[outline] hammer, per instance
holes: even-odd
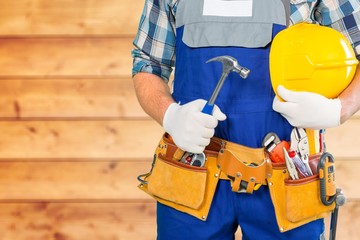
[[[223,56],[219,56],[208,60],[206,63],[217,61],[222,63],[222,74],[210,99],[205,105],[203,109],[202,110],[203,113],[211,115],[213,111],[214,105],[214,103],[222,87],[225,80],[229,74],[230,72],[234,72],[238,73],[241,78],[246,79],[250,72],[250,70],[246,68],[239,65],[236,59],[230,56],[225,55]],[[173,160],[178,161],[181,159],[184,154],[184,151],[179,148],[178,148],[174,154],[173,156]],[[199,156],[195,154],[195,157],[199,157]],[[203,160],[205,161],[204,157],[203,155]]]
[[[211,98],[210,99],[207,103],[202,110],[202,112],[211,115],[214,107],[214,103],[222,87],[225,80],[230,72],[234,72],[238,73],[241,78],[246,79],[248,75],[250,72],[250,70],[246,68],[239,65],[236,59],[230,56],[224,55],[226,56],[222,56],[216,57],[211,59],[206,62],[207,63],[215,61],[218,61],[222,63],[222,74],[215,89],[212,94]]]

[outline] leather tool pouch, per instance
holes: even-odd
[[[320,193],[320,182],[318,174],[314,174],[313,176],[301,178],[297,180],[292,180],[289,176],[285,163],[273,163],[273,169],[271,177],[268,179],[268,183],[273,204],[274,204],[275,212],[280,231],[284,232],[292,229],[317,219],[323,218],[329,214],[334,208],[336,204],[331,204],[330,206],[326,206],[321,202]],[[315,154],[317,155],[310,156],[309,163],[313,173],[317,173],[317,168],[321,154]]]
[[[206,158],[206,162],[204,167],[191,166],[174,160],[172,158],[177,148],[166,133],[165,133],[161,139],[155,152],[152,170],[149,173],[139,176],[139,180],[142,182],[139,186],[140,189],[147,193],[161,203],[181,211],[189,214],[202,220],[206,220],[219,178],[220,172],[216,165],[216,160],[220,145],[213,143],[209,145],[205,151]]]
[[[227,175],[231,182],[232,190],[234,192],[242,192],[251,193],[259,187],[267,184],[266,180],[271,174],[272,169],[271,162],[267,157],[266,159],[263,149],[256,149],[243,146],[228,142],[226,145],[226,148],[221,149],[219,153],[218,160],[218,164],[221,170]],[[229,146],[231,144],[236,147]]]

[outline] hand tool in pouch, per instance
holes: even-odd
[[[327,206],[331,205],[335,200],[336,196],[335,174],[335,165],[333,156],[330,153],[326,152],[321,155],[319,162],[318,169],[318,170],[320,181],[320,195],[322,203]]]
[[[222,63],[222,74],[212,95],[210,99],[206,104],[202,110],[203,113],[211,115],[213,111],[215,101],[222,87],[225,80],[230,72],[234,72],[238,73],[241,78],[246,79],[251,70],[246,68],[239,65],[236,59],[230,56],[224,55],[226,56],[221,56],[210,59],[206,63],[212,62],[214,61],[218,61]],[[173,156],[173,160],[182,162],[186,164],[191,164],[192,162],[196,162],[198,167],[199,161],[193,161],[192,158],[202,161],[200,166],[203,166],[205,162],[205,157],[204,153],[196,154],[189,154],[178,148]]]
[[[325,135],[326,130],[324,129],[320,129],[319,132],[319,143],[320,147],[319,152],[326,152],[326,148]]]
[[[330,235],[329,240],[335,240],[339,207],[345,204],[346,200],[345,196],[340,188],[336,188],[335,181],[335,164],[333,156],[330,153],[326,152],[321,155],[319,162],[318,170],[320,181],[320,197],[323,204],[327,206],[332,205],[335,201],[335,207],[331,215],[330,228]]]
[[[294,180],[299,179],[299,177],[295,166],[293,161],[288,154],[287,150],[286,150],[284,146],[283,151],[284,155],[287,169],[288,169],[289,175],[293,181]]]
[[[305,177],[313,175],[312,171],[309,164],[309,157],[310,153],[309,142],[307,134],[305,129],[303,128],[299,128],[295,127],[292,131],[290,136],[291,140],[289,155],[291,151],[291,153],[292,157],[297,168],[304,176]]]
[[[269,132],[264,138],[262,144],[262,145],[265,149],[265,150],[269,155],[270,160],[275,163],[285,162],[284,154],[283,153],[283,149],[284,147],[288,151],[290,147],[288,142],[284,140],[280,142],[280,140],[276,133],[273,132]]]

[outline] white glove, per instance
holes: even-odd
[[[280,85],[277,89],[279,96],[286,101],[285,102],[281,101],[276,95],[273,102],[273,109],[285,117],[292,126],[313,129],[323,129],[333,127],[340,125],[341,105],[340,99],[329,99],[319,94],[310,92],[297,92],[289,90]]]
[[[199,99],[180,106],[178,103],[172,103],[165,112],[163,123],[163,129],[172,136],[173,140],[178,147],[185,151],[193,153],[201,153],[210,142],[210,138],[214,135],[214,130],[218,123],[218,121],[222,121],[226,119],[226,115],[221,112],[219,108],[215,105],[213,111],[213,115],[209,115],[201,112],[206,102],[205,100]]]

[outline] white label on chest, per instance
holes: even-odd
[[[214,16],[218,16],[239,17],[251,17],[252,15],[253,0],[204,0],[203,13],[203,15]]]

